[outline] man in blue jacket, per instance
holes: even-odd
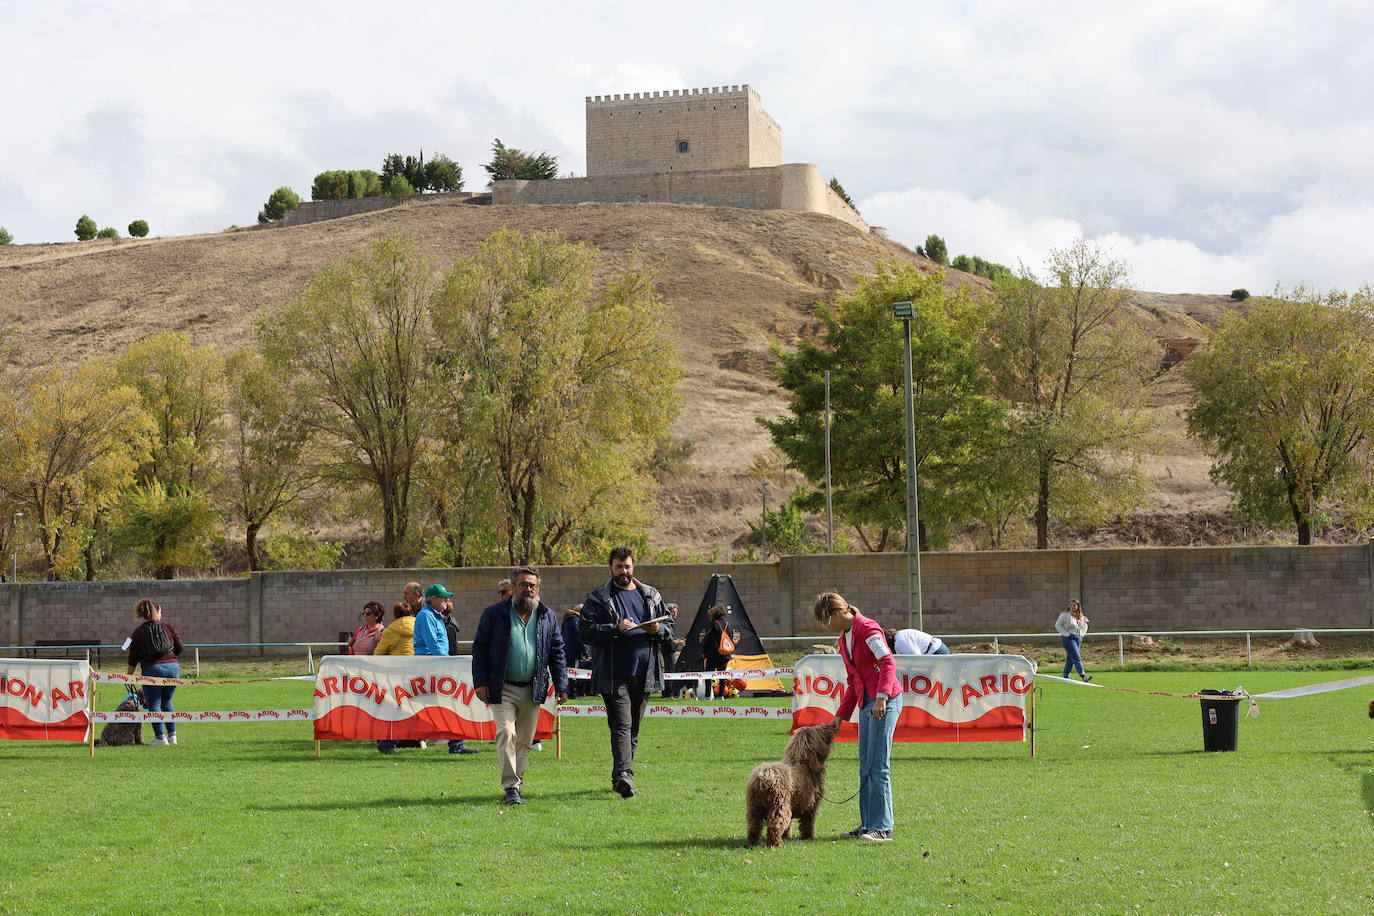
[[[415,656],[450,656],[448,631],[444,621],[452,594],[444,585],[435,583],[425,589],[423,597],[424,602],[416,616],[413,641]],[[449,741],[449,753],[454,754],[471,754],[478,752],[474,749],[467,748],[462,738]]]
[[[496,726],[495,740],[505,805],[523,804],[521,787],[540,708],[548,694],[551,679],[559,703],[567,699],[568,683],[562,636],[555,613],[539,600],[540,575],[531,568],[521,568],[514,573],[514,595],[483,610],[474,638],[472,672],[477,697],[491,706]]]

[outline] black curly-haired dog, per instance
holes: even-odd
[[[143,722],[140,720],[107,722],[102,729],[100,736],[93,744],[98,747],[108,747],[134,745],[143,745],[142,730]],[[139,712],[144,705],[141,689],[134,693],[127,695],[123,701],[117,706],[115,712]]]

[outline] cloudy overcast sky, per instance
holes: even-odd
[[[0,0],[0,50],[6,90],[0,129],[0,221],[20,242],[71,241],[76,217],[88,212],[103,227],[145,218],[160,236],[204,232],[252,222],[270,190],[286,183],[307,197],[312,175],[327,168],[378,168],[386,152],[443,152],[462,164],[469,189],[483,185],[491,140],[556,154],[566,170],[583,173],[585,95],[750,83],[782,127],[784,162],[818,162],[825,177],[838,176],[867,219],[913,247],[932,231],[945,237],[951,252],[1037,266],[1049,250],[1085,233],[1132,263],[1135,287],[1170,292],[1258,291],[1278,284],[1349,288],[1374,280],[1374,58],[1364,49],[1374,30],[1374,7],[1356,0],[1081,2],[698,2],[693,4],[408,2],[81,2]]]

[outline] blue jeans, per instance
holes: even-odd
[[[872,718],[873,697],[866,699],[860,711],[858,720],[859,738],[860,782],[859,808],[862,828],[889,831],[893,828],[893,814],[890,772],[890,758],[892,741],[902,704],[900,693],[888,701],[886,713],[881,720]]]
[[[1073,670],[1076,670],[1081,678],[1085,677],[1085,672],[1081,660],[1081,636],[1061,637],[1061,642],[1066,652],[1066,659],[1062,676],[1068,678]]]
[[[947,645],[942,644],[938,650],[931,654],[947,655],[951,654],[951,652]]]
[[[143,691],[148,711],[156,711],[173,712],[172,696],[176,686],[161,686],[144,684]],[[142,672],[145,677],[180,678],[181,669],[177,661],[154,664],[144,667]],[[152,726],[156,738],[164,738],[164,723],[153,721]],[[165,726],[167,735],[176,735],[175,723],[168,722]]]

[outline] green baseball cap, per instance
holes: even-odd
[[[442,585],[436,583],[427,587],[424,593],[424,598],[427,599],[434,597],[439,597],[448,598],[454,595]]]

